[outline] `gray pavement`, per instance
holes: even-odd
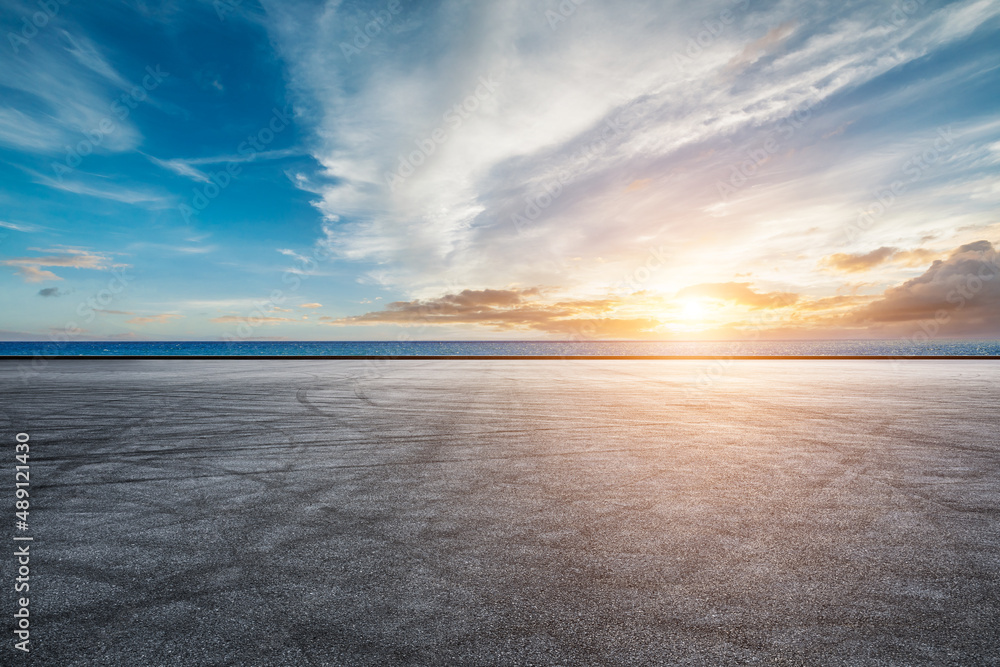
[[[14,433],[31,436],[32,652],[27,658],[12,649],[14,558],[1,557],[5,637],[0,664],[77,665],[654,665],[999,665],[1000,643],[1000,361],[412,361],[186,361],[54,360],[24,382],[14,361],[0,361],[0,422],[6,471],[12,470]],[[13,472],[5,474],[5,506],[13,508]]]

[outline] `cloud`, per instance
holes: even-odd
[[[47,281],[52,280],[61,280],[63,279],[50,271],[39,269],[33,266],[20,266],[16,271],[25,281],[30,283]]]
[[[24,224],[24,223],[17,224],[4,221],[0,221],[0,227],[24,233],[36,233],[42,230],[41,226]]]
[[[214,323],[220,323],[224,324],[235,323],[248,323],[252,325],[263,324],[276,324],[284,322],[297,322],[298,320],[292,318],[263,316],[265,317],[253,317],[230,315],[210,319]]]
[[[867,253],[856,254],[837,253],[824,258],[822,263],[841,272],[857,272],[866,271],[887,261],[898,252],[898,249],[890,247],[882,247]]]
[[[337,326],[391,324],[410,326],[423,325],[455,325],[470,324],[484,326],[503,331],[520,330],[531,330],[554,334],[587,337],[605,337],[628,338],[649,337],[662,322],[649,318],[580,317],[596,310],[605,310],[617,301],[610,300],[560,301],[556,303],[545,303],[538,300],[541,294],[539,288],[498,290],[492,289],[462,291],[431,299],[387,303],[384,310],[338,319],[320,318],[328,323]]]
[[[854,322],[877,325],[922,324],[932,323],[944,333],[958,335],[972,333],[1000,334],[1000,267],[997,253],[990,241],[982,240],[961,246],[945,260],[937,260],[920,276],[886,290],[880,298],[852,313]]]
[[[135,317],[126,321],[127,323],[136,325],[157,324],[164,324],[176,319],[180,319],[184,317],[183,315],[168,313],[154,315]]]
[[[31,44],[17,49],[8,65],[0,69],[0,86],[10,91],[0,103],[0,143],[31,153],[64,154],[66,145],[75,146],[87,132],[92,133],[112,122],[115,131],[102,133],[101,140],[93,146],[96,152],[118,152],[132,149],[139,144],[140,136],[132,122],[121,120],[112,110],[110,100],[130,86],[96,45],[76,30],[71,32],[59,26],[67,25],[67,14],[61,13],[51,17],[46,28],[38,31]]]
[[[789,234],[773,233],[775,209],[796,210],[778,225],[802,225],[840,235],[852,205],[870,202],[872,183],[893,182],[886,143],[896,141],[914,153],[914,123],[899,124],[879,142],[832,133],[827,142],[857,141],[831,172],[829,153],[809,149],[850,120],[912,107],[912,95],[931,96],[980,70],[896,88],[868,84],[961,39],[1000,13],[1000,6],[971,2],[922,8],[900,27],[886,25],[893,8],[878,5],[819,3],[806,16],[786,3],[583,3],[554,33],[541,13],[520,11],[519,1],[408,3],[392,25],[350,60],[339,45],[352,43],[358,4],[265,0],[274,42],[288,66],[289,86],[297,100],[297,119],[314,136],[311,146],[321,172],[296,184],[317,196],[313,203],[327,221],[317,242],[343,259],[367,263],[362,280],[400,289],[412,300],[453,291],[452,284],[484,286],[561,284],[591,293],[606,291],[631,270],[648,245],[671,244],[676,260],[661,276],[663,283],[717,281],[708,268],[715,252],[689,252],[711,234],[732,246],[723,262],[801,251]],[[715,187],[771,136],[778,141],[767,168],[780,179],[757,179],[723,207]],[[707,20],[715,20],[725,8],[734,18],[692,57],[684,50]],[[484,79],[495,83],[457,121],[451,110],[474,96]],[[741,65],[741,78],[734,84],[731,66]],[[829,192],[850,193],[831,205]],[[585,264],[565,267],[576,256]]]
[[[170,204],[171,200],[170,196],[148,190],[116,185],[106,185],[97,186],[87,184],[81,181],[59,180],[25,169],[33,177],[36,183],[62,191],[87,196],[110,200],[133,205],[146,204],[148,208],[163,208]]]
[[[75,248],[63,248],[44,251],[59,253],[51,255],[36,257],[25,257],[13,258],[0,261],[2,265],[17,267],[18,272],[26,282],[39,282],[47,280],[62,280],[58,275],[39,267],[61,267],[78,269],[105,270],[111,268],[109,256]]]
[[[777,49],[792,33],[796,25],[794,21],[788,21],[771,29],[762,37],[748,44],[741,53],[728,62],[728,67],[735,68],[754,63],[765,55]]]
[[[824,311],[840,309],[848,307],[854,307],[858,305],[872,300],[872,297],[861,296],[857,295],[839,295],[796,304],[796,311]]]
[[[219,248],[214,245],[199,245],[183,246],[139,241],[130,244],[127,250],[132,251],[140,249],[150,249],[172,253],[176,253],[189,255],[206,254],[213,253]],[[193,243],[198,243],[200,239],[185,239]]]
[[[996,88],[995,55],[982,37],[1000,18],[1000,4],[981,0],[910,4],[901,22],[886,3],[814,2],[805,13],[791,3],[636,1],[574,3],[573,15],[552,31],[543,11],[525,11],[523,0],[407,2],[360,53],[345,52],[373,11],[386,6],[377,0],[262,0],[257,16],[280,60],[301,143],[316,160],[299,160],[285,174],[322,216],[321,231],[309,242],[277,241],[295,274],[321,275],[316,259],[325,250],[336,258],[325,293],[359,294],[338,280],[382,286],[394,305],[353,306],[362,322],[431,323],[566,335],[584,326],[600,335],[631,337],[661,330],[693,331],[703,317],[713,326],[748,310],[816,322],[866,307],[881,296],[844,296],[844,274],[875,292],[924,271],[946,249],[995,235],[1000,122],[971,91]],[[106,208],[110,200],[154,209],[181,201],[158,188],[82,171],[125,167],[105,154],[155,145],[138,169],[177,187],[202,186],[223,161],[290,157],[302,148],[230,156],[208,145],[193,157],[156,122],[142,125],[157,134],[144,141],[136,128],[111,114],[110,103],[144,64],[115,49],[115,39],[89,39],[73,13],[62,13],[0,72],[0,143],[22,149],[12,163],[36,167],[30,174],[53,195]],[[51,168],[109,116],[116,124],[76,172],[56,181]],[[60,280],[72,267],[15,258],[9,266],[28,281]],[[149,306],[202,318],[250,312],[252,305],[187,310],[174,303]],[[195,241],[178,246],[134,243],[157,255],[210,252]],[[296,312],[270,311],[267,324],[302,321]],[[844,229],[865,213],[878,219],[853,236]],[[915,180],[896,187],[925,155],[935,155]],[[718,189],[735,175],[745,180],[728,195]],[[939,152],[940,128],[955,139]],[[678,295],[706,303],[671,304]]]
[[[794,293],[782,292],[759,293],[750,288],[750,283],[720,283],[702,284],[686,287],[677,293],[676,298],[699,297],[717,299],[748,306],[754,309],[769,308],[780,308],[792,305],[799,299],[799,295]]]
[[[89,269],[104,270],[110,268],[109,264],[111,260],[108,255],[72,248],[50,250],[46,252],[56,252],[60,254],[37,257],[26,257],[3,260],[1,264],[15,266],[30,265],[39,266],[55,266],[80,269]]]
[[[889,262],[898,263],[910,266],[917,266],[924,265],[938,255],[936,252],[924,249],[918,249],[906,251],[891,247],[884,246],[867,253],[858,254],[836,253],[823,258],[820,264],[837,271],[848,273],[864,272]]]
[[[58,289],[58,288],[51,287],[40,289],[37,296],[46,297],[56,297],[67,294],[70,292],[65,292]]]
[[[290,148],[280,149],[255,151],[242,154],[237,153],[193,158],[181,158],[163,159],[147,156],[153,163],[178,174],[202,182],[210,182],[210,178],[202,171],[196,168],[196,165],[214,165],[226,163],[258,162],[276,160],[303,155],[302,149]]]
[[[71,55],[82,65],[122,89],[127,89],[131,86],[98,51],[94,44],[84,37],[71,35],[67,30],[60,31],[63,38],[69,45],[65,50]]]
[[[211,183],[209,176],[186,161],[178,159],[162,160],[150,156],[149,158],[153,163],[177,174],[202,183]]]
[[[322,304],[318,303],[303,303],[305,304],[301,304],[297,307],[302,308],[313,309],[322,307]]]

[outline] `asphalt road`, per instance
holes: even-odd
[[[14,434],[26,431],[31,437],[31,654],[13,649],[15,559],[0,556],[4,637],[0,665],[655,665],[999,665],[1000,642],[1000,361],[395,361],[50,361],[36,374],[21,378],[16,361],[0,362],[0,435],[3,439],[4,495],[13,537]]]

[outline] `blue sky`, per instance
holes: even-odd
[[[815,337],[1000,336],[1000,282],[997,265],[1000,140],[1000,4],[993,2],[605,2],[594,0],[465,2],[135,1],[98,3],[0,0],[0,281],[3,339],[371,339]]]

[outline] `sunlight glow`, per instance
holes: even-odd
[[[696,298],[688,298],[680,301],[680,309],[679,314],[682,319],[688,322],[696,321],[700,322],[706,319],[709,309],[704,299]]]

